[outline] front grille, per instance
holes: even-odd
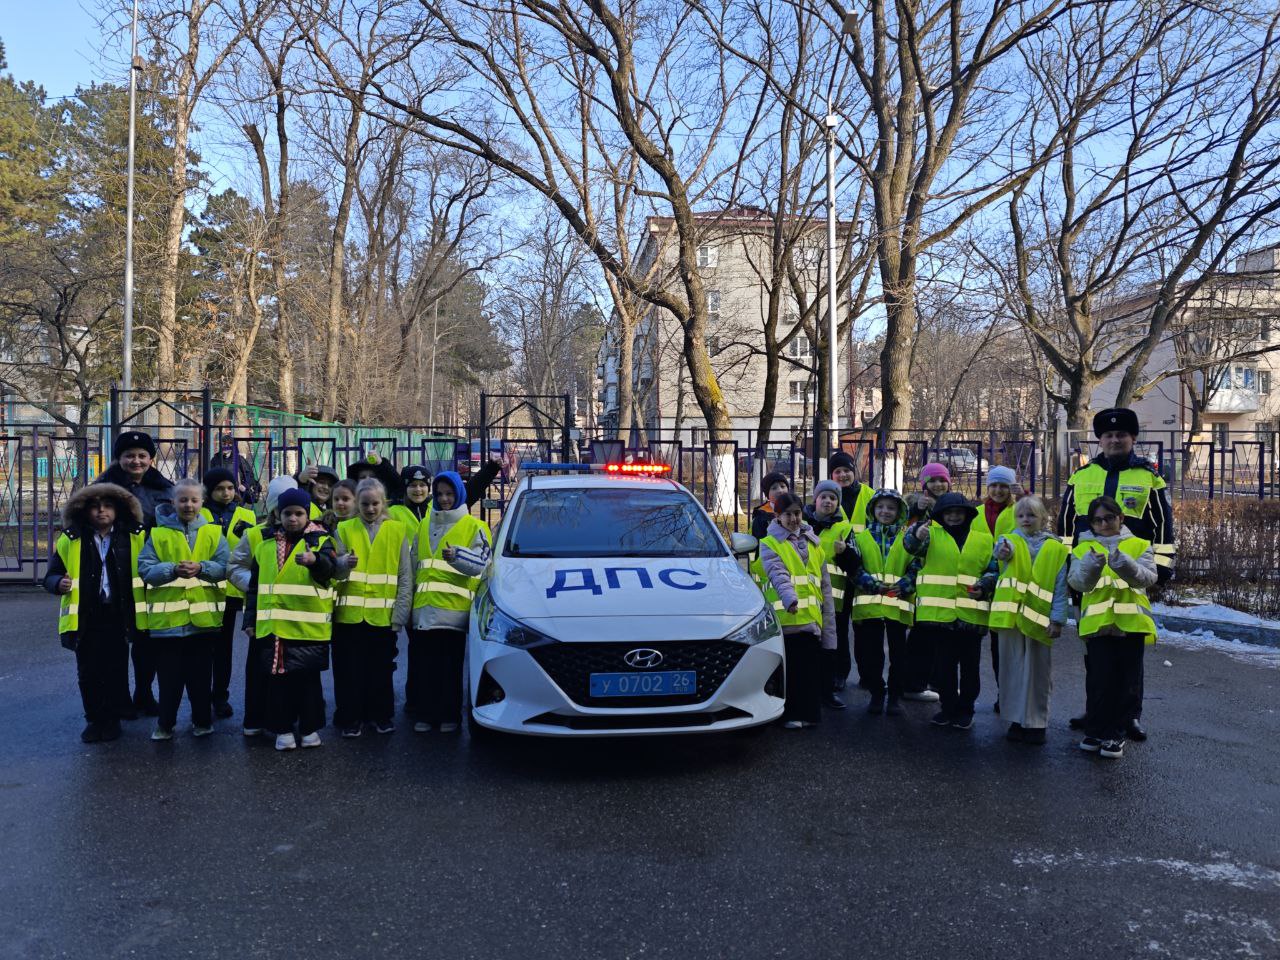
[[[687,641],[608,643],[553,643],[532,648],[528,651],[547,674],[568,697],[579,705],[595,707],[680,706],[704,702],[713,696],[744,654],[746,645],[721,639]],[[691,695],[594,698],[590,696],[590,674],[595,673],[618,672],[647,672],[633,670],[623,659],[626,653],[637,648],[655,649],[662,653],[663,661],[655,670],[694,670],[698,673],[695,693]]]

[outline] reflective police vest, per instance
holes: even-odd
[[[997,516],[994,529],[987,524],[985,507],[985,503],[978,506],[978,513],[971,525],[972,530],[989,534],[995,539],[1011,533],[1016,525],[1014,505],[1011,501],[1009,506],[1003,509]]]
[[[81,590],[81,561],[82,537],[63,532],[55,543],[55,550],[60,558],[72,585],[71,592],[60,597],[60,605],[58,630],[60,634],[76,632],[79,628],[79,609]],[[131,581],[134,606],[135,627],[139,630],[147,630],[145,586],[138,573],[138,557],[145,542],[145,531],[140,530],[130,534]],[[112,535],[117,536],[117,532],[113,530]]]
[[[994,541],[990,534],[970,529],[962,550],[951,535],[936,521],[930,524],[930,537],[924,564],[916,580],[916,622],[950,623],[957,619],[977,625],[986,625],[990,607],[989,602],[972,599],[966,590],[976,584],[991,562]]]
[[[875,492],[866,484],[861,484],[859,494],[855,501],[852,516],[845,512],[842,506],[840,510],[842,520],[850,523],[853,533],[859,533],[866,529],[868,507]]]
[[[1013,547],[1013,555],[1002,570],[991,605],[989,624],[993,629],[1017,630],[1026,636],[1048,645],[1053,643],[1049,635],[1050,615],[1058,576],[1069,555],[1069,548],[1056,538],[1049,538],[1042,545],[1033,563],[1027,542],[1021,536],[1013,535],[1005,538]]]
[[[1144,515],[1153,492],[1166,489],[1167,485],[1164,479],[1147,468],[1131,467],[1119,471],[1114,497],[1127,517],[1140,518]],[[1099,464],[1091,463],[1076,471],[1067,482],[1073,488],[1075,513],[1079,517],[1086,516],[1093,500],[1106,494],[1108,471]],[[1172,568],[1176,554],[1176,545],[1153,543],[1152,547],[1157,567]]]
[[[1080,609],[1079,634],[1083,640],[1099,633],[1108,626],[1114,626],[1128,634],[1141,634],[1147,644],[1155,643],[1156,626],[1149,614],[1151,606],[1144,590],[1133,588],[1108,565],[1104,566],[1096,586],[1082,597]],[[1119,541],[1118,549],[1137,560],[1152,544],[1135,536]],[[1107,552],[1097,541],[1087,540],[1077,546],[1072,552],[1075,557],[1082,558],[1091,552],[1101,553],[1105,559]]]
[[[480,578],[468,576],[457,571],[443,556],[443,549],[448,546],[464,549],[469,548],[478,529],[487,541],[492,541],[488,525],[470,514],[465,514],[441,538],[434,552],[430,549],[429,518],[424,518],[417,532],[417,568],[415,576],[414,608],[427,606],[458,611],[468,609],[480,584]]]
[[[146,592],[149,630],[166,630],[189,625],[202,629],[213,629],[220,626],[225,605],[225,592],[219,586],[196,577],[179,577],[163,585],[147,585]],[[167,527],[155,527],[148,533],[154,550],[160,562],[175,563],[187,561],[201,562],[213,559],[223,538],[222,530],[217,524],[207,523],[197,529],[194,547],[189,545],[185,532]]]
[[[290,551],[283,565],[277,563],[277,544],[274,537],[267,539],[261,533],[253,555],[258,571],[255,635],[259,638],[273,636],[287,640],[326,641],[331,640],[331,624],[334,602],[334,592],[330,587],[319,584],[311,577],[311,569],[296,563],[298,555],[314,549],[301,537]],[[322,537],[317,547],[322,545],[330,538]]]
[[[815,623],[821,625],[823,612],[823,599],[821,587],[821,576],[826,557],[820,546],[810,543],[807,562],[802,561],[797,550],[790,543],[768,536],[761,541],[761,546],[768,546],[784,562],[799,604],[795,613],[788,612],[771,580],[766,575],[764,593],[766,601],[771,605],[780,626],[799,626]]]
[[[864,572],[871,576],[882,587],[896,588],[899,581],[906,573],[912,559],[905,549],[903,534],[900,532],[891,547],[887,557],[883,555],[880,545],[869,531],[864,530],[856,535],[856,541],[860,549]],[[855,621],[878,619],[894,620],[905,625],[912,625],[914,618],[914,603],[912,599],[900,596],[893,597],[875,593],[855,594],[851,617]]]
[[[817,535],[823,554],[835,609],[839,611],[845,596],[847,577],[845,571],[835,564],[835,544],[837,540],[846,541],[852,535],[852,524],[847,521],[841,521],[827,528]]]
[[[339,585],[335,619],[339,623],[354,624],[363,622],[382,627],[390,626],[397,591],[401,551],[408,533],[403,523],[385,518],[371,544],[364,521],[354,517],[338,524],[337,535],[349,551],[357,557],[357,565]]]
[[[253,512],[244,506],[236,506],[223,531],[230,550],[234,550],[243,536],[257,525],[257,519]],[[227,598],[243,598],[245,594],[225,579],[216,585],[224,591]],[[216,522],[210,509],[205,507],[200,510],[200,515],[211,524]]]

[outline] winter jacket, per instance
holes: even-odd
[[[243,504],[252,507],[262,494],[261,485],[255,478],[250,458],[235,451],[224,451],[220,450],[211,457],[208,464],[208,470],[221,468],[229,470],[235,478],[238,494]],[[205,506],[212,506],[209,502]]]
[[[824,563],[822,570],[821,587],[823,600],[821,625],[811,623],[786,627],[783,632],[800,633],[809,633],[820,637],[823,648],[834,650],[836,645],[835,614],[829,576]],[[799,600],[791,583],[791,575],[781,557],[766,545],[761,544],[760,559],[766,573],[785,608]],[[776,520],[768,528],[766,536],[788,542],[794,547],[802,562],[808,563],[809,549],[819,549],[817,536],[808,524],[802,524],[798,532],[792,534]]]
[[[175,563],[160,560],[149,535],[139,555],[138,566],[140,578],[149,586],[162,586],[178,578]],[[182,523],[171,503],[161,503],[157,509],[156,526],[177,530],[183,533],[190,547],[194,547],[198,530],[209,522],[198,515],[188,524]],[[225,580],[230,549],[224,536],[220,541],[214,556],[211,560],[201,561],[198,579],[212,584]],[[150,631],[150,635],[155,638],[182,637],[204,633],[208,630],[189,623],[180,626]]]
[[[415,531],[408,530],[402,542],[398,567],[396,596],[391,616],[391,628],[398,631],[407,625],[411,614],[415,586],[414,577],[415,565],[412,558],[412,543]],[[372,545],[387,518],[380,519],[371,524],[360,517]],[[340,539],[335,537],[335,546],[345,546]],[[340,572],[345,565],[339,564]]]
[[[1071,563],[1064,563],[1056,578],[1050,615],[1050,623],[1062,626],[1066,624],[1070,613],[1071,600],[1068,582],[1068,573]],[[1053,539],[1052,534],[1046,530],[1030,536],[1025,535],[1021,529],[1016,528],[1007,536],[1020,538],[1026,543],[1033,565],[1041,549],[1048,540]],[[998,549],[999,540],[995,542]]]
[[[979,577],[977,585],[980,590],[977,599],[990,600],[994,593],[999,571],[998,564],[993,555],[984,571]],[[928,551],[928,543],[921,541],[916,537],[921,525],[908,526],[903,535],[906,552],[921,559],[921,570]],[[972,634],[986,633],[988,629],[985,625],[974,624],[958,619],[946,624],[930,624],[940,629]],[[955,541],[958,547],[963,548],[971,529],[971,520],[966,520],[960,527],[942,527]]]
[[[850,577],[856,576],[862,567],[857,544],[851,533],[845,541],[847,548],[833,558],[833,563]],[[812,529],[815,536],[820,536],[826,530],[842,522],[839,512],[824,518],[817,516],[812,504],[806,504],[802,509],[804,520]]]
[[[410,554],[412,571],[417,571],[420,555],[434,554],[446,533],[468,513],[467,506],[458,506],[447,511],[433,508],[426,533],[428,543],[421,543],[422,531],[414,538]],[[469,621],[469,610],[452,610],[426,605],[413,608],[411,616],[412,627],[417,630],[443,629],[465,631]],[[490,557],[490,544],[483,531],[478,527],[468,547],[458,549],[451,566],[461,574],[471,577],[482,576]],[[460,499],[466,495],[454,474],[455,494]],[[436,483],[443,477],[450,477],[450,471],[436,477]]]
[[[156,508],[163,503],[171,503],[173,483],[153,467],[149,468],[139,483],[134,483],[118,463],[112,463],[94,482],[99,484],[104,483],[111,483],[123,488],[138,500],[142,511],[144,525],[149,529],[156,525]]]
[[[399,472],[391,461],[381,457],[377,463],[370,463],[365,457],[349,464],[346,473],[346,478],[354,481],[358,473],[365,470],[372,471],[375,478],[382,483],[386,491],[389,503],[398,499],[403,495],[403,484]]]
[[[1158,570],[1153,549],[1149,545],[1141,556],[1135,559],[1121,552],[1116,559],[1116,564],[1110,568],[1132,588],[1144,591],[1158,583]],[[1071,589],[1082,595],[1093,590],[1110,560],[1092,552],[1086,559],[1073,558],[1069,566],[1067,581]],[[1110,555],[1122,541],[1134,537],[1125,524],[1117,536],[1097,537],[1090,529],[1079,535],[1078,544],[1095,540]],[[1102,630],[1101,635],[1123,635],[1124,631],[1113,625]]]
[[[81,623],[93,622],[99,626],[108,621],[115,623],[130,641],[139,635],[135,625],[131,536],[142,530],[142,509],[136,498],[123,488],[112,484],[94,484],[72,493],[63,510],[64,535],[79,544],[81,589],[79,618]],[[116,507],[116,520],[112,529],[105,571],[88,516],[88,502],[99,498],[111,499]],[[48,569],[42,581],[43,589],[56,596],[61,596],[57,587],[67,571],[60,555],[54,550],[50,556]],[[78,646],[78,632],[60,634],[61,646],[74,651]],[[108,577],[109,598],[105,606],[100,599],[100,584],[104,574]]]
[[[328,668],[329,643],[293,640],[281,641],[277,639],[275,643],[260,644],[260,668],[269,675],[279,659],[284,672],[322,671]],[[329,585],[334,578],[338,563],[332,537],[319,525],[312,522],[301,536],[316,556],[316,562],[309,570],[312,580],[322,586]],[[243,628],[253,637],[256,623],[256,605],[258,572],[256,563],[252,563],[250,580],[246,591],[245,608],[242,623]],[[281,529],[273,523],[264,530],[264,541],[274,539]],[[296,544],[296,538],[290,544]]]

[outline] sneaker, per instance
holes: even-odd
[[[926,689],[921,691],[910,691],[902,693],[902,699],[921,702],[938,702],[941,696],[935,691]]]
[[[89,722],[81,733],[80,738],[83,743],[92,743],[103,741],[102,731],[99,725],[94,722]]]
[[[226,719],[234,716],[234,711],[228,700],[214,700],[213,707],[213,712],[215,717],[219,719]]]
[[[416,721],[413,726],[414,732],[421,733],[426,733],[432,731],[432,726],[430,723],[423,721]]]
[[[807,729],[815,728],[819,724],[815,721],[801,721],[802,728]]]
[[[873,695],[870,700],[867,709],[867,713],[871,715],[879,715],[884,712],[885,704],[885,698],[881,695]]]
[[[835,692],[828,692],[822,696],[822,705],[831,709],[841,710],[846,709],[846,704]]]
[[[1122,758],[1125,744],[1125,740],[1121,739],[1115,739],[1102,742],[1099,753],[1103,757],[1114,759]]]
[[[150,739],[154,741],[167,741],[173,739],[173,730],[169,728],[165,728],[158,725],[152,732]]]
[[[972,728],[974,721],[972,714],[961,716],[951,721],[950,725],[953,729],[968,730]]]
[[[255,737],[261,735],[264,731],[260,728],[253,728],[245,727],[241,729],[244,737]]]
[[[950,725],[951,719],[945,711],[940,711],[931,718],[930,723],[936,726],[943,727]]]
[[[805,725],[801,720],[788,720],[783,723],[784,729],[803,729]]]
[[[1013,742],[1023,742],[1025,739],[1025,730],[1018,722],[1011,723],[1006,734],[1006,739]]]
[[[322,745],[322,741],[318,732],[313,732],[302,737],[300,745],[305,748],[314,748]]]
[[[457,722],[450,722],[446,723],[441,723],[438,730],[442,733],[454,733],[458,731],[460,726]]]
[[[193,726],[192,734],[196,737],[202,737],[210,735],[214,732],[212,726]]]
[[[387,735],[393,733],[395,730],[395,723],[389,720],[384,722],[379,722],[375,724],[376,733],[383,735]]]
[[[275,750],[282,751],[293,750],[297,748],[297,742],[293,733],[278,734],[275,741]]]
[[[903,709],[898,698],[890,697],[887,701],[885,708],[886,715],[891,716],[899,716],[903,714]]]
[[[1022,733],[1022,742],[1032,745],[1044,745],[1046,742],[1046,730],[1043,728],[1023,728]]]
[[[1085,736],[1078,745],[1080,750],[1087,752],[1094,753],[1099,752],[1102,746],[1102,741],[1098,738]]]
[[[345,727],[340,730],[340,736],[343,738],[356,738],[360,737],[362,732],[361,727],[357,726],[352,726],[348,727]]]
[[[1148,736],[1145,730],[1137,719],[1129,721],[1126,731],[1127,738],[1139,742],[1143,742],[1147,740]]]

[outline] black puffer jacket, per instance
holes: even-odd
[[[159,503],[171,503],[173,483],[153,467],[149,468],[139,483],[134,483],[129,476],[118,463],[114,463],[93,482],[115,484],[134,496],[141,506],[144,526],[149,530],[156,525],[155,513]]]

